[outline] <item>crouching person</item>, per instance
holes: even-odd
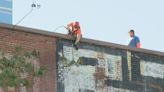
[[[66,28],[67,28],[68,32],[68,34],[72,35],[75,39],[73,45],[76,50],[78,50],[78,45],[81,39],[82,35],[81,36],[81,31],[79,22],[75,21],[76,22],[72,22],[68,24]]]

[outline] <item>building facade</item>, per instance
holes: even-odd
[[[3,23],[12,24],[12,0],[0,0],[0,23]]]
[[[89,39],[83,38],[80,43],[79,50],[75,50],[72,46],[72,41],[71,37],[61,34],[28,28],[15,26],[13,29],[13,25],[0,24],[0,51],[7,53],[12,53],[16,46],[20,46],[26,51],[36,50],[39,51],[39,65],[43,65],[47,66],[46,74],[38,79],[34,80],[34,84],[28,88],[21,91],[14,91],[17,92],[164,92],[164,53],[150,50],[142,49],[130,48],[126,46],[105,42]]]

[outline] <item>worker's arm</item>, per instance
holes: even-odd
[[[136,47],[139,48],[140,48],[140,42],[138,42]]]
[[[72,22],[68,24],[66,28],[69,30],[70,30],[73,25],[73,22]]]
[[[68,24],[65,28],[68,30],[68,34],[72,34],[73,33],[72,30],[73,23],[72,22]]]
[[[79,43],[81,38],[81,34],[77,34],[76,37],[77,35],[76,39],[75,44]]]
[[[140,48],[140,40],[137,36],[136,41],[137,44],[136,45],[136,48]]]

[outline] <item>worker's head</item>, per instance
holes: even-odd
[[[80,25],[79,22],[76,21],[74,24],[74,28],[76,29],[80,29]]]
[[[130,37],[133,37],[135,34],[134,30],[132,28],[129,32]]]

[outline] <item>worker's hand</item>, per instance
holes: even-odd
[[[72,35],[72,33],[69,29],[68,31],[68,34],[71,35]]]
[[[78,43],[79,42],[74,42],[74,45],[77,45]]]
[[[68,30],[70,30],[70,28],[68,27],[64,27]]]
[[[73,46],[77,51],[78,49],[78,43],[75,42],[73,45]]]
[[[73,46],[76,47],[77,45],[77,43],[73,43]]]

